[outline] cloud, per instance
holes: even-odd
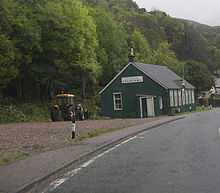
[[[167,12],[170,16],[181,18],[193,20],[202,23],[210,25],[219,25],[220,27],[220,1],[218,0],[189,0],[191,1],[183,0],[136,0],[137,4],[141,7],[145,7],[147,10],[158,9]]]

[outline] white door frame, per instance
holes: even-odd
[[[146,105],[147,103],[147,99],[153,99],[154,102],[154,97],[152,96],[140,96],[139,98],[140,112],[140,117],[143,118],[143,110],[142,103],[142,99],[146,99]],[[154,117],[155,115],[155,107],[154,109]],[[154,103],[153,106],[154,108]],[[147,107],[148,109],[148,106]]]
[[[140,109],[140,117],[143,118],[143,114],[142,101],[142,97],[139,97],[139,101]]]
[[[155,117],[155,110],[154,101],[154,97],[153,96],[148,98],[147,99],[147,105],[148,117]],[[151,113],[149,116],[149,111]],[[150,109],[151,108],[153,109]]]
[[[143,110],[142,103],[142,99],[146,99],[147,100],[147,96],[141,96],[143,97],[139,97],[140,111],[140,115],[142,119],[143,117]],[[147,105],[147,101],[146,102]]]

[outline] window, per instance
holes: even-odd
[[[182,106],[182,101],[181,90],[178,90],[179,103],[179,106]]]
[[[192,104],[192,99],[191,90],[189,90],[189,104]]]
[[[160,110],[164,109],[163,108],[163,101],[161,95],[159,98],[159,102]]]
[[[186,102],[185,99],[185,90],[183,88],[182,93],[182,103],[184,106]]]
[[[174,104],[176,108],[178,105],[178,90],[174,90]]]
[[[189,90],[189,104],[192,104],[192,90]]]
[[[185,91],[186,99],[186,104],[189,104],[188,95],[188,90]]]
[[[170,99],[170,107],[173,107],[174,105],[174,101],[173,90],[171,90],[169,91]]]
[[[117,111],[118,111],[123,109],[122,102],[122,94],[120,93],[113,93],[114,110]]]
[[[192,91],[192,102],[194,105],[195,101],[195,94],[193,89]]]

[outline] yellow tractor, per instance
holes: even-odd
[[[71,121],[71,114],[73,113],[76,117],[77,120],[84,120],[85,118],[85,114],[87,114],[87,112],[84,112],[84,110],[81,104],[79,104],[75,105],[75,96],[72,94],[62,92],[62,93],[55,96],[52,102],[52,105],[50,113],[51,115],[51,119],[53,122],[58,121]],[[86,117],[88,117],[87,115]]]
[[[56,121],[70,121],[71,119],[71,112],[75,112],[75,105],[74,100],[75,96],[73,94],[69,94],[63,93],[55,96],[52,102],[52,105],[50,113],[51,113],[51,120],[55,122]]]

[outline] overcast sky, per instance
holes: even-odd
[[[220,26],[220,0],[135,0],[140,7],[146,8],[148,12],[149,11],[153,9],[158,9],[166,12],[171,16],[175,17],[188,19],[213,26],[216,25]]]

